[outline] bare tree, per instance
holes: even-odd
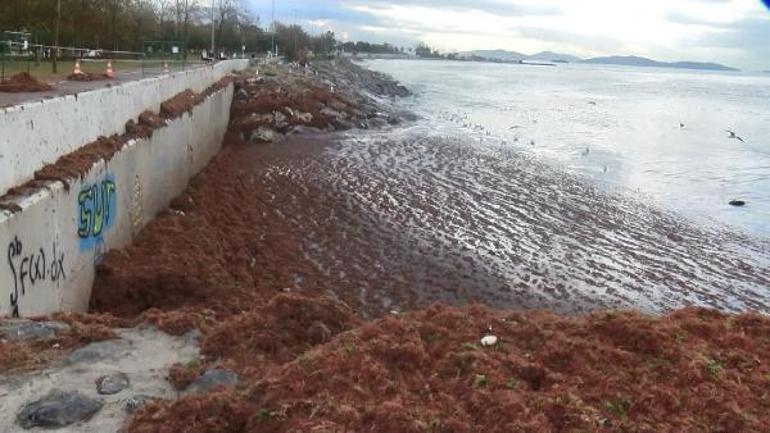
[[[165,39],[165,30],[166,20],[170,12],[171,6],[170,0],[157,0],[157,6],[159,22],[159,39]]]

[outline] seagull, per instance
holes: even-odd
[[[742,142],[746,142],[744,140],[733,131],[729,130],[724,130],[729,134],[728,138],[738,140]]]
[[[518,125],[514,125],[512,126],[511,126],[507,129],[510,130],[517,129],[521,127]]]
[[[588,147],[586,147],[584,151],[580,154],[582,154],[582,156],[587,156],[590,152],[590,148]]]
[[[679,125],[680,129],[684,129],[685,128],[685,124],[680,122]]]
[[[535,146],[535,141],[533,140],[531,140],[530,143],[531,146]]]
[[[593,106],[597,105],[595,101],[589,101],[588,104],[591,105],[595,105]]]

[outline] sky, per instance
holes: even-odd
[[[379,42],[389,42],[399,46],[415,46],[419,41],[445,52],[481,49],[503,49],[530,54],[542,51],[553,51],[585,57],[609,55],[638,55],[665,61],[713,61],[748,70],[770,70],[770,10],[759,0],[488,0],[467,1],[447,0],[399,0],[381,1],[335,0],[299,1],[275,0],[275,19],[288,23],[297,23],[313,34],[331,29],[340,40]],[[271,0],[244,0],[266,27],[271,19]]]

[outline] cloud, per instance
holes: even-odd
[[[320,0],[296,5],[300,22],[324,22],[323,26],[312,25],[310,30],[321,28],[346,33],[351,40],[360,39],[372,42],[389,42],[399,45],[413,45],[422,41],[444,51],[497,48],[530,53],[544,50],[559,51],[585,56],[616,54],[638,54],[665,60],[692,60],[715,61],[748,68],[770,69],[767,43],[770,39],[770,12],[757,0],[644,0],[479,0],[475,1],[443,0]],[[292,18],[291,5],[280,3],[276,17],[283,20]],[[259,9],[264,22],[270,1],[250,0]]]

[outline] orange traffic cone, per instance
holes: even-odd
[[[78,59],[76,59],[75,66],[74,65],[73,75],[82,75],[83,73],[80,66],[80,60]]]
[[[163,69],[163,73],[169,73],[169,67],[167,62],[164,62]]]
[[[113,70],[112,65],[110,60],[108,60],[106,69],[105,74],[108,78],[115,78],[115,75]]]

